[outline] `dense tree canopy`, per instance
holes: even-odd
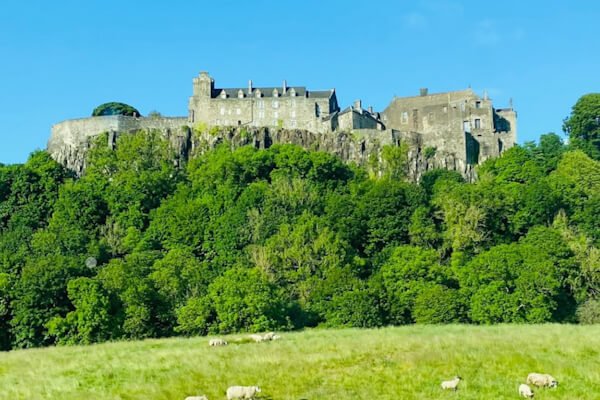
[[[141,115],[138,110],[131,106],[124,103],[116,102],[103,103],[105,104],[100,105],[93,110],[92,116],[99,116],[120,115],[129,116],[140,117]]]
[[[90,343],[118,339],[290,329],[321,325],[366,327],[409,323],[598,322],[600,311],[600,164],[588,150],[598,134],[592,122],[596,96],[582,97],[565,125],[575,142],[567,147],[556,134],[543,135],[538,142],[517,146],[478,167],[479,180],[467,184],[459,174],[443,170],[428,171],[417,184],[405,181],[406,148],[387,148],[382,156],[383,174],[346,164],[333,155],[305,150],[291,145],[276,145],[264,151],[248,146],[234,150],[226,143],[177,167],[167,140],[152,131],[120,136],[113,151],[102,137],[89,151],[85,176],[76,180],[44,152],[34,152],[24,165],[0,166],[0,349],[60,344]]]

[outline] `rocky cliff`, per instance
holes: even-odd
[[[136,132],[140,130],[157,130],[168,139],[179,160],[184,160],[199,155],[223,142],[229,143],[234,148],[246,145],[252,145],[260,149],[267,148],[274,144],[281,143],[295,144],[306,149],[324,151],[335,155],[346,161],[372,168],[373,164],[380,164],[382,148],[387,145],[408,144],[408,178],[413,181],[418,181],[423,173],[431,169],[442,168],[459,172],[470,182],[475,177],[473,167],[457,155],[439,149],[426,151],[427,147],[419,134],[393,131],[362,130],[350,132],[316,133],[304,130],[294,130],[260,127],[234,127],[215,129],[193,129],[188,123],[186,118],[138,118],[122,116],[107,116],[65,121],[53,126],[47,150],[55,160],[62,164],[79,176],[84,173],[87,152],[94,138],[103,133],[108,133],[108,146],[115,146],[118,136]]]

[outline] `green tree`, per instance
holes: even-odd
[[[600,159],[600,93],[591,93],[580,97],[572,109],[571,115],[564,121],[563,128],[564,132],[569,135],[569,146],[574,149],[579,149],[584,151],[591,157],[595,159]]]
[[[99,281],[84,277],[71,280],[68,284],[68,296],[75,308],[64,317],[56,316],[46,324],[49,335],[55,336],[57,344],[87,344],[115,339],[120,337],[120,327],[122,323],[122,312],[116,303],[102,287]]]

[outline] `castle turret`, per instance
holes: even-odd
[[[209,76],[208,72],[200,72],[198,77],[194,79],[194,97],[206,97],[210,98],[214,89],[214,80]]]

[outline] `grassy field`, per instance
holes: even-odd
[[[236,344],[218,348],[208,347],[208,338],[152,340],[114,343],[83,347],[62,347],[0,353],[0,399],[183,399],[187,396],[206,394],[210,400],[225,399],[225,389],[231,385],[260,385],[264,399],[516,399],[518,385],[524,382],[529,372],[551,373],[560,383],[557,389],[535,389],[535,399],[600,399],[600,326],[541,325],[535,326],[486,326],[415,326],[369,330],[313,330],[283,334],[283,339],[276,342]],[[441,391],[440,382],[457,375],[463,378],[457,392]]]

